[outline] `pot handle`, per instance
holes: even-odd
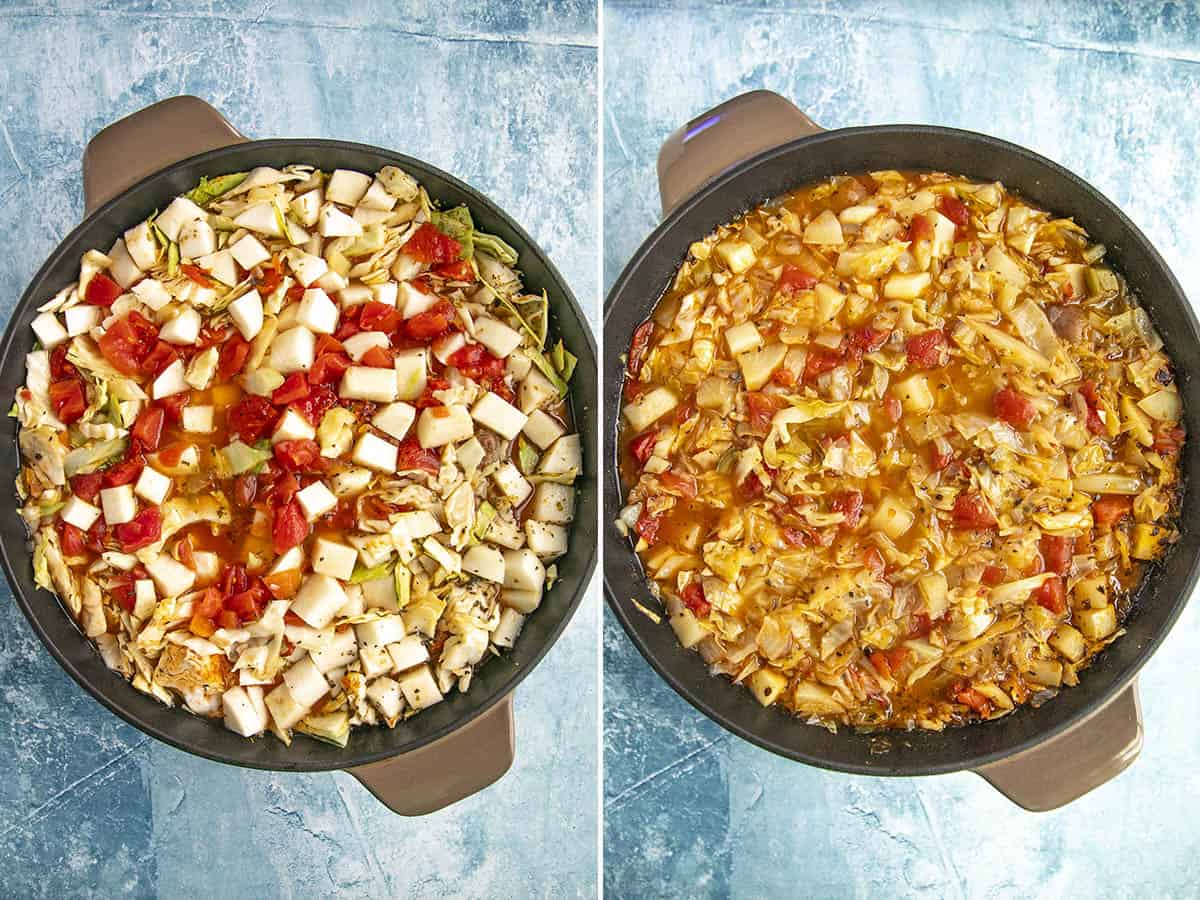
[[[657,168],[663,216],[667,215],[684,200],[733,165],[757,154],[798,138],[814,135],[824,130],[790,101],[772,91],[756,90],[733,97],[693,119],[670,135],[659,151]]]
[[[214,108],[198,97],[185,95],[168,98],[138,111],[104,128],[89,141],[83,156],[85,215],[89,213],[145,177],[178,161],[205,151],[244,142],[248,139],[235,128]]]
[[[1070,803],[1117,776],[1136,759],[1144,742],[1139,699],[1135,682],[1099,711],[1064,733],[1036,747],[1012,757],[973,770],[1012,801],[1027,810],[1037,812],[1049,811]]]
[[[464,726],[430,744],[397,757],[345,770],[394,812],[406,816],[421,816],[434,812],[474,794],[491,785],[507,772],[514,760],[515,744],[511,693],[489,710]]]

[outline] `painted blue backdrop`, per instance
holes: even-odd
[[[596,11],[587,0],[445,3],[207,2],[122,3],[78,0],[62,4],[0,4],[0,231],[9,250],[0,256],[0,313],[7,317],[31,275],[82,214],[80,159],[85,142],[104,125],[160,99],[185,92],[204,97],[249,136],[332,137],[378,144],[423,158],[476,185],[522,222],[555,260],[588,310],[596,308]],[[88,698],[42,649],[4,587],[0,588],[0,809],[0,897],[361,897],[590,897],[596,895],[597,594],[594,590],[564,637],[516,693],[517,762],[494,788],[421,821],[396,818],[342,773],[302,776],[245,771],[202,761],[148,739]]]
[[[1155,243],[1194,298],[1200,291],[1197,144],[1200,139],[1200,8],[1195,3],[986,0],[947,3],[843,0],[821,4],[744,0],[735,4],[609,2],[604,13],[604,129],[605,285],[610,284],[659,217],[654,162],[661,140],[683,122],[731,95],[764,86],[791,98],[825,127],[894,122],[934,123],[987,132],[1030,147],[1078,172],[1123,207]],[[645,664],[609,612],[605,614],[605,896],[717,898],[1195,897],[1200,893],[1200,839],[1192,825],[1199,788],[1200,721],[1193,674],[1200,643],[1200,605],[1193,604],[1141,676],[1146,746],[1132,770],[1058,813],[1035,815],[1018,810],[974,775],[879,781],[830,773],[786,762],[725,733],[677,697]]]

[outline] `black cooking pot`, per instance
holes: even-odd
[[[1200,510],[1196,479],[1186,480],[1180,540],[1163,561],[1151,567],[1125,624],[1127,633],[1107,648],[1081,676],[1081,682],[1039,708],[1026,706],[999,720],[941,732],[833,733],[756,703],[745,688],[709,674],[699,654],[680,647],[671,628],[644,615],[633,601],[656,607],[632,547],[612,525],[624,503],[617,462],[624,355],[635,327],[649,316],[687,254],[689,245],[766,200],[830,175],[885,169],[939,170],[1002,183],[1037,205],[1076,220],[1109,249],[1107,259],[1123,274],[1152,316],[1175,363],[1189,433],[1200,434],[1200,389],[1196,386],[1198,323],[1179,284],[1146,238],[1118,208],[1079,177],[1029,150],[988,136],[954,129],[917,125],[871,126],[824,131],[780,96],[762,90],[730,100],[690,122],[667,140],[658,159],[665,220],[643,243],[608,294],[604,330],[604,528],[605,584],[609,605],[636,646],[665,680],[695,707],[732,732],[779,755],[824,768],[865,775],[923,775],[973,769],[1025,809],[1046,810],[1065,804],[1119,773],[1133,761],[1141,746],[1142,730],[1134,679],[1179,615],[1196,581],[1200,530],[1191,523]],[[1196,471],[1200,440],[1186,442],[1183,458],[1185,476]]]
[[[0,523],[0,559],[21,609],[51,653],[78,683],[121,718],[157,739],[205,758],[247,767],[289,771],[347,770],[392,809],[407,816],[428,813],[482,789],[505,773],[515,756],[511,692],[550,648],[576,610],[595,564],[596,479],[582,477],[577,483],[577,511],[568,555],[558,562],[560,579],[528,621],[514,649],[480,667],[467,694],[452,692],[446,700],[393,729],[380,727],[355,729],[345,750],[298,734],[290,747],[270,737],[249,741],[225,729],[221,723],[168,707],[136,690],[105,666],[95,649],[53,597],[35,586],[25,528],[14,511]],[[595,346],[587,322],[565,281],[527,233],[486,196],[431,165],[397,153],[359,144],[328,140],[247,140],[210,106],[194,97],[175,97],[143,110],[106,128],[89,143],[83,165],[87,217],[55,250],[21,297],[0,346],[0,396],[11,397],[25,378],[24,356],[34,345],[30,324],[37,307],[78,277],[79,258],[88,248],[108,248],[122,232],[197,184],[200,178],[256,167],[306,163],[327,171],[340,167],[370,172],[396,164],[420,180],[433,199],[448,207],[466,203],[480,229],[500,236],[519,251],[526,286],[535,294],[545,289],[551,299],[551,331],[580,359],[571,397],[575,424],[582,437],[585,471],[595,471],[591,454],[596,432]],[[9,420],[10,453],[0,455],[0,484],[13,485],[18,473],[15,420]]]

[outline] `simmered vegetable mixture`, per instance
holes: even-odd
[[[1180,496],[1181,403],[1170,363],[1146,314],[1079,225],[1030,206],[1003,188],[941,174],[886,171],[829,179],[767,204],[695,244],[653,317],[636,331],[627,357],[622,466],[629,493],[618,526],[631,536],[682,645],[699,650],[713,671],[748,685],[758,699],[829,727],[928,729],[1000,716],[1072,684],[1096,653],[1117,638],[1144,566],[1168,550]]]
[[[344,746],[354,724],[396,723],[470,685],[472,674],[491,654],[510,647],[556,577],[554,559],[566,552],[581,445],[570,425],[566,386],[576,362],[561,344],[546,348],[547,298],[524,295],[514,250],[497,237],[476,231],[466,206],[439,212],[413,177],[392,166],[367,174],[294,165],[208,179],[126,233],[110,250],[85,253],[78,280],[48,301],[32,324],[39,345],[27,358],[27,382],[15,396],[23,466],[17,488],[33,539],[36,582],[59,595],[106,661],[140,690],[252,737],[268,730],[289,743],[293,729]]]

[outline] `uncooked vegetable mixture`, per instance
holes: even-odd
[[[1089,660],[1118,637],[1144,568],[1168,550],[1180,501],[1181,402],[1170,362],[1146,313],[1080,226],[1027,204],[1002,187],[939,174],[887,171],[823,181],[759,208],[695,244],[655,314],[634,335],[627,359],[622,464],[629,495],[618,525],[631,537],[682,644],[698,650],[715,672],[747,685],[763,705],[777,705],[827,727],[930,729],[996,717],[1076,683]]]
[[[411,175],[391,166],[372,175],[294,165],[208,179],[126,233],[108,251],[84,254],[78,279],[44,304],[32,325],[38,341],[14,405],[23,464],[17,488],[31,536],[37,584],[57,593],[109,665],[138,689],[251,737],[268,730],[287,743],[295,730],[344,746],[354,724],[396,724],[469,684],[477,667],[513,642],[557,576],[554,560],[565,552],[581,458],[566,395],[575,360],[562,344],[547,347],[547,298],[524,293],[512,247],[475,229],[467,207],[439,211]]]

